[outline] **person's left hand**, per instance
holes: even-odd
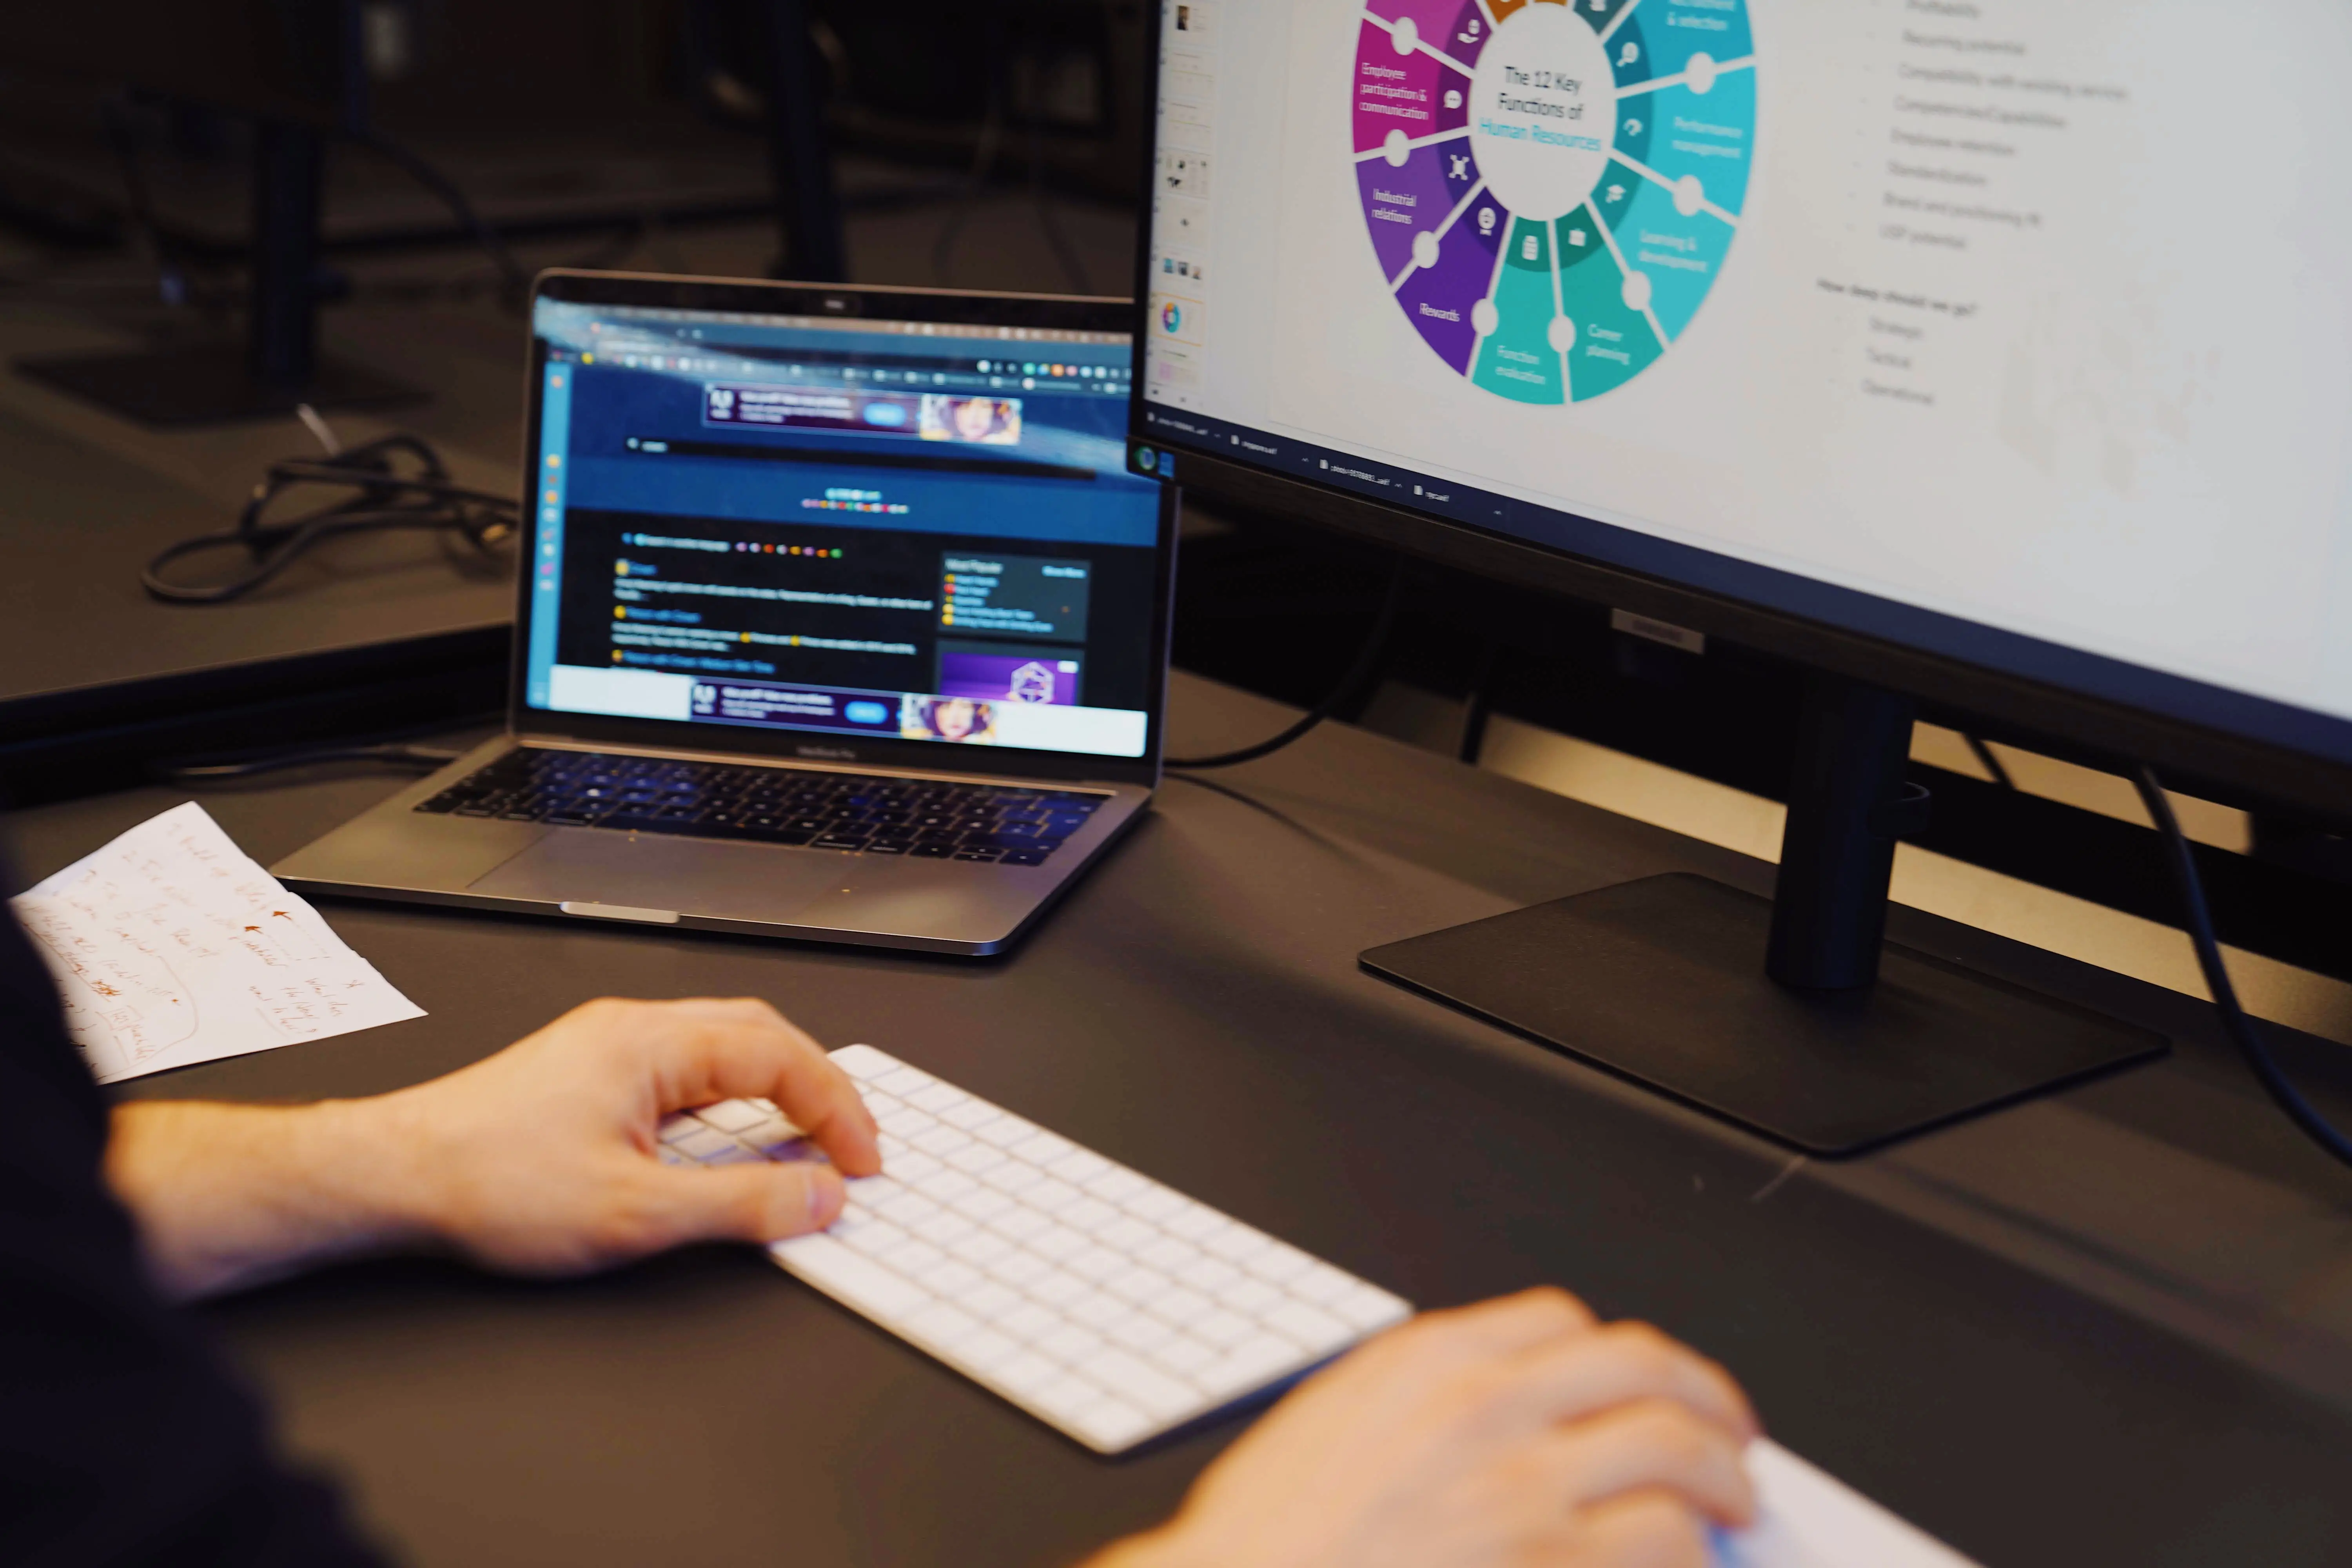
[[[652,1002],[604,999],[583,1005],[498,1054],[439,1079],[351,1107],[380,1118],[383,1136],[404,1145],[419,1220],[431,1234],[482,1264],[520,1274],[553,1275],[588,1271],[695,1240],[770,1242],[829,1226],[844,1204],[843,1178],[879,1172],[876,1126],[851,1080],[814,1041],[765,1002],[754,999]],[[656,1157],[657,1126],[667,1114],[737,1097],[766,1097],[816,1142],[831,1162],[750,1163],[709,1168],[664,1165]]]

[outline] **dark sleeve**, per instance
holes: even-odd
[[[102,1183],[108,1108],[68,1037],[50,976],[13,916],[0,916],[0,1562],[22,1565],[373,1564],[382,1561],[357,1540],[329,1489],[288,1469],[276,1454],[260,1407],[219,1363],[193,1320],[161,1299],[143,1273],[131,1220]]]

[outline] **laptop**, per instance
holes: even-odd
[[[520,571],[508,732],[271,868],[290,888],[312,892],[975,955],[1012,944],[1142,813],[1160,777],[1176,497],[1126,441],[1135,361],[1132,306],[1119,300],[552,271],[535,283],[528,399],[528,561]]]

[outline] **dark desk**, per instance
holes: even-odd
[[[1360,974],[1359,949],[1534,900],[1676,868],[1762,889],[1769,868],[1352,731],[1333,728],[1213,786],[1171,779],[1155,813],[1008,962],[974,963],[352,904],[330,906],[338,929],[433,1016],[396,1026],[141,1081],[136,1093],[276,1099],[384,1090],[471,1061],[590,994],[769,995],[830,1044],[867,1039],[1432,1306],[1549,1279],[1571,1283],[1610,1313],[1646,1315],[1724,1359],[1754,1392],[1778,1437],[1995,1568],[2084,1563],[2315,1565],[2352,1562],[2352,1182],[2298,1145],[2179,997],[1925,917],[1899,916],[1900,936],[2174,1032],[2185,1045],[2170,1062],[1843,1166],[1811,1165]],[[426,1262],[355,1267],[218,1305],[212,1319],[282,1406],[295,1441],[344,1470],[368,1512],[425,1563],[1051,1564],[1163,1514],[1238,1423],[1128,1463],[1102,1463],[741,1251],[703,1250],[578,1285],[520,1286]],[[257,858],[278,856],[393,787],[377,777],[206,793],[206,806]],[[178,798],[152,790],[37,810],[10,824],[22,875],[40,876]],[[1176,742],[1191,751],[1262,734],[1281,710],[1193,679],[1178,680]]]
[[[235,525],[235,509],[13,414],[0,412],[0,523],[8,542],[8,569],[0,581],[0,775],[21,798],[47,798],[106,779],[143,757],[273,743],[313,730],[367,731],[500,707],[513,591],[507,560],[486,561],[462,542],[431,535],[389,534],[335,542],[246,600],[225,605],[170,605],[149,597],[137,582],[140,566],[169,542]],[[198,561],[194,571],[219,571],[223,563]]]

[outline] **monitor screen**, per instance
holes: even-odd
[[[1147,364],[1137,434],[1163,449],[1205,453],[1942,656],[2344,761],[2352,753],[2352,191],[2326,153],[2352,141],[2352,9],[2334,0],[2259,0],[2227,16],[2123,0],[2036,5],[1985,0],[1193,0],[1162,6]]]
[[[527,600],[524,704],[539,711],[1125,758],[1146,754],[1158,651],[1152,641],[1161,487],[1124,470],[1132,340],[1123,333],[871,319],[851,321],[588,303],[541,297],[533,310],[540,345],[535,563]]]

